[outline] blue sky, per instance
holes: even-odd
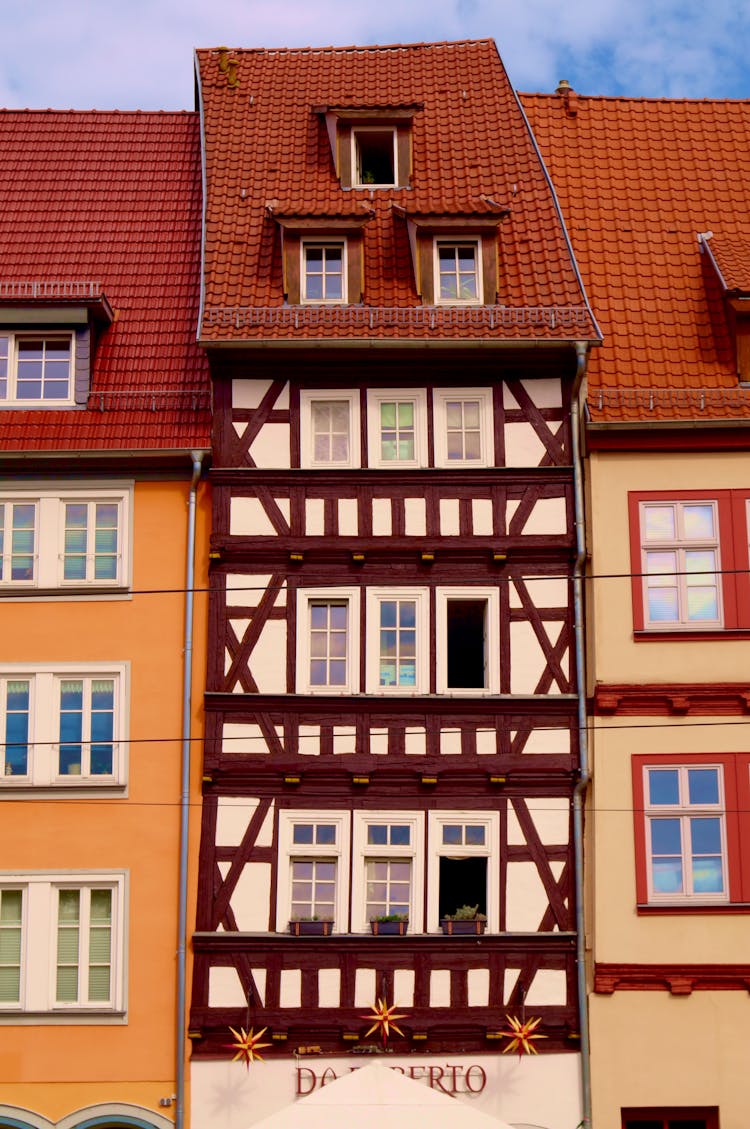
[[[118,0],[0,0],[0,105],[8,107],[99,109],[193,109],[193,48],[223,45],[234,47],[391,43],[494,37],[513,83],[521,91],[550,91],[565,77],[580,93],[647,97],[750,98],[750,71],[745,60],[750,36],[750,5],[744,0],[553,0],[375,0],[359,4],[350,0]]]

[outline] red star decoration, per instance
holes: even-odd
[[[405,1018],[405,1014],[396,1013],[394,1004],[389,1007],[386,998],[377,999],[377,1004],[371,1006],[371,1014],[359,1017],[372,1022],[372,1025],[366,1033],[365,1038],[377,1031],[381,1034],[384,1049],[390,1035],[393,1031],[404,1038],[403,1033],[394,1021]]]
[[[503,1054],[518,1050],[519,1058],[524,1054],[538,1054],[538,1050],[534,1045],[534,1041],[547,1038],[547,1036],[533,1033],[541,1022],[541,1016],[524,1022],[514,1017],[505,1015],[511,1029],[500,1031],[501,1035],[510,1040],[508,1044],[503,1050]]]
[[[238,1031],[230,1027],[230,1031],[235,1038],[235,1043],[224,1045],[236,1052],[231,1061],[244,1061],[247,1069],[254,1060],[263,1061],[263,1056],[258,1053],[259,1049],[270,1046],[270,1043],[260,1041],[267,1028],[265,1027],[256,1034],[252,1028],[248,1033],[243,1027]]]

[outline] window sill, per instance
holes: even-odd
[[[750,628],[720,628],[713,627],[704,629],[687,628],[683,629],[670,628],[665,630],[652,628],[648,629],[636,629],[633,634],[634,642],[672,642],[726,640],[745,640],[750,639]]]
[[[736,902],[732,903],[692,902],[665,904],[639,903],[636,908],[637,914],[643,916],[665,915],[670,916],[677,915],[681,916],[699,914],[706,915],[739,914],[750,914],[750,903]]]
[[[0,1012],[0,1027],[7,1026],[70,1025],[125,1025],[127,1021],[127,1013],[121,1010],[97,1011],[90,1009],[79,1009],[67,1011],[28,1011],[20,1009],[14,1012],[8,1010]]]

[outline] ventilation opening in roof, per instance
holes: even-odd
[[[354,138],[356,157],[356,168],[357,184],[362,185],[392,186],[396,183],[395,172],[395,138],[394,129],[386,130],[363,130],[355,132]]]

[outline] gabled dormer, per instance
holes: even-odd
[[[393,105],[358,107],[332,106],[316,106],[312,109],[324,119],[328,133],[335,169],[342,188],[409,188],[412,174],[412,124],[414,115],[422,109],[421,103],[405,105]]]
[[[299,216],[276,213],[270,202],[266,208],[278,225],[281,235],[284,295],[289,305],[335,305],[356,304],[362,301],[364,272],[363,261],[363,228],[372,217],[370,211],[360,214],[337,216]]]
[[[493,305],[497,302],[498,286],[498,226],[510,209],[498,207],[494,211],[481,215],[421,215],[402,212],[407,224],[416,288],[424,305],[467,306]]]
[[[711,231],[699,234],[698,239],[702,252],[706,255],[716,275],[723,297],[727,323],[735,350],[737,375],[741,383],[750,383],[750,244],[742,240],[715,237]]]

